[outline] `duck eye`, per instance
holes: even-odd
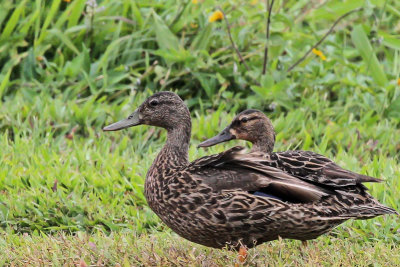
[[[248,118],[242,118],[240,121],[244,123],[246,123],[248,120]]]
[[[151,101],[150,102],[149,104],[154,107],[158,105],[159,101],[158,103],[158,100],[155,99]]]

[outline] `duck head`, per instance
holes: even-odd
[[[168,130],[172,130],[178,127],[183,123],[190,124],[190,114],[187,107],[179,96],[172,92],[160,92],[151,96],[147,99],[127,118],[107,126],[102,129],[105,131],[116,131],[130,127],[140,125],[150,125],[164,128]]]
[[[275,141],[275,133],[271,122],[265,114],[258,110],[250,109],[242,112],[237,115],[230,124],[217,135],[199,144],[199,147],[207,147],[211,146],[234,139],[246,140],[254,144],[252,151],[255,151],[268,153],[272,152]]]

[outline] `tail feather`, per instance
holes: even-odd
[[[361,219],[367,219],[382,215],[388,214],[392,214],[399,215],[399,213],[395,210],[381,204],[373,204],[375,205],[371,205],[357,206],[353,208],[350,208],[346,214],[342,215],[347,218],[350,216],[354,218]]]

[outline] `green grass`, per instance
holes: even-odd
[[[236,254],[226,250],[215,250],[191,243],[171,233],[153,233],[138,235],[134,233],[114,233],[110,235],[99,233],[90,235],[79,231],[75,236],[60,233],[50,236],[35,236],[25,235],[21,236],[9,235],[0,233],[0,247],[3,252],[0,256],[0,264],[8,264],[13,261],[14,266],[23,266],[27,264],[31,266],[40,266],[53,264],[57,266],[65,265],[69,266],[83,264],[100,266],[233,266],[238,263]],[[364,243],[358,242],[360,236],[356,235],[347,239],[335,237],[323,237],[313,241],[308,241],[307,247],[302,246],[300,241],[289,241],[279,240],[262,245],[249,251],[245,266],[382,266],[400,266],[399,254],[400,248],[399,243],[377,241],[373,243]],[[6,241],[8,246],[3,247]]]
[[[241,142],[232,142],[207,149],[196,149],[197,143],[214,135],[229,123],[236,113],[246,108],[260,108],[271,118],[277,133],[276,150],[299,149],[316,151],[333,159],[341,166],[350,170],[385,179],[384,183],[367,185],[372,195],[388,206],[400,210],[400,143],[400,88],[397,84],[400,69],[398,23],[400,16],[400,1],[332,1],[320,6],[311,1],[276,1],[272,18],[269,62],[266,76],[261,75],[265,29],[263,0],[254,4],[229,1],[218,2],[225,11],[232,26],[232,35],[251,70],[247,72],[231,48],[223,22],[208,23],[208,17],[216,8],[215,1],[181,1],[178,6],[175,1],[99,1],[95,13],[83,0],[61,1],[0,1],[0,100],[0,265],[78,264],[81,260],[92,265],[195,265],[216,266],[233,265],[237,259],[235,253],[210,249],[190,243],[170,232],[147,206],[143,193],[143,183],[146,172],[165,140],[165,131],[150,127],[142,126],[114,133],[102,133],[101,127],[127,116],[151,93],[160,90],[173,90],[179,93],[191,109],[193,120],[191,159],[219,152]],[[400,222],[397,216],[387,216],[365,221],[350,221],[337,228],[332,235],[324,236],[302,249],[297,241],[275,241],[251,250],[247,264],[251,266],[269,264],[273,266],[344,266],[357,264],[367,266],[399,266]],[[327,58],[325,62],[312,54],[289,74],[285,71],[327,31],[336,18],[348,11],[359,7],[364,10],[346,18],[319,48]]]
[[[49,110],[58,102],[52,98],[36,98],[31,104],[32,120],[19,121],[17,116],[12,119],[17,128],[27,129],[21,132],[14,131],[13,138],[8,131],[1,136],[2,156],[0,178],[0,222],[5,231],[0,238],[0,250],[15,248],[4,260],[19,262],[51,261],[70,264],[83,258],[85,262],[95,264],[100,260],[108,263],[139,262],[150,265],[156,262],[160,265],[177,263],[180,258],[195,265],[205,263],[226,265],[235,261],[234,253],[219,252],[189,243],[170,233],[146,205],[143,193],[143,180],[146,172],[165,139],[165,131],[143,126],[115,133],[103,133],[99,128],[82,130],[78,128],[73,136],[69,135],[72,128],[67,127],[63,130],[61,121],[47,124],[50,120],[46,115],[36,116],[34,109]],[[345,168],[385,179],[385,183],[368,185],[373,195],[386,205],[399,209],[400,203],[398,196],[400,192],[398,149],[390,137],[399,135],[399,130],[389,121],[366,116],[362,119],[349,121],[346,106],[339,112],[327,107],[318,112],[309,110],[311,106],[301,112],[295,110],[284,115],[270,113],[277,131],[277,150],[295,148],[308,149],[322,153],[332,158]],[[316,264],[320,260],[328,265],[338,262],[349,265],[352,260],[373,261],[372,252],[393,255],[379,258],[381,265],[395,265],[400,243],[399,217],[387,216],[365,221],[350,221],[336,230],[335,237],[322,237],[302,255],[299,249],[299,243],[291,241],[274,242],[256,249],[252,252],[251,265],[268,261],[273,265]],[[197,150],[195,146],[203,138],[214,134],[230,121],[234,114],[221,111],[208,115],[203,114],[194,119],[193,144],[190,150],[190,159],[221,151],[238,142],[233,142],[206,150]],[[96,107],[103,113],[116,112],[106,121],[110,122],[127,115],[143,97],[123,105],[96,104],[92,108],[92,114],[96,114]],[[99,244],[110,244],[100,250],[93,250],[87,243],[83,247],[82,240],[69,235],[77,231],[84,231],[83,235]],[[68,112],[64,120],[71,121],[74,115]],[[117,237],[125,240],[121,246]],[[17,103],[22,103],[22,99],[15,98]],[[53,187],[57,180],[57,189]]]

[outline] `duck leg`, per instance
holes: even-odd
[[[238,259],[240,263],[244,263],[246,261],[247,257],[247,248],[245,246],[241,246],[239,249],[239,252]]]

